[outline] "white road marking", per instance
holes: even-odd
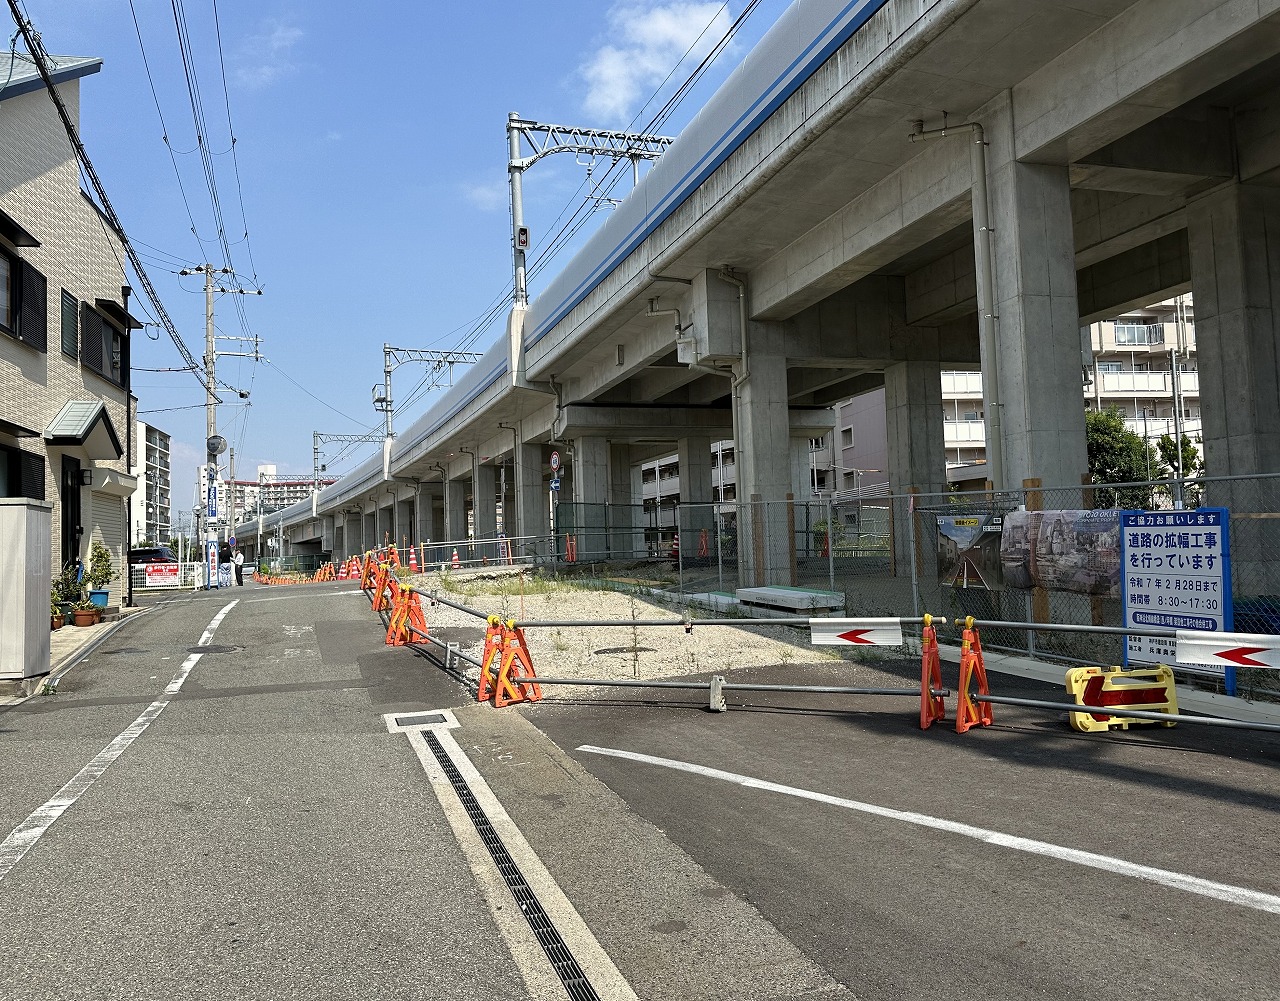
[[[1175,889],[1266,912],[1280,914],[1280,896],[1216,882],[1185,874],[1138,864],[1121,859],[1002,833],[909,811],[902,811],[758,779],[739,774],[677,760],[584,744],[578,751],[620,758],[686,772],[733,783],[762,791],[779,793],[971,838],[991,844],[1153,882]]]
[[[0,843],[0,881],[8,874],[59,817],[77,801],[149,726],[169,703],[171,696],[180,690],[187,677],[203,655],[191,654],[184,661],[178,673],[166,688],[164,697],[155,701],[131,724],[69,781],[48,801],[31,814]],[[199,646],[208,645],[221,622],[237,602],[233,600],[215,616],[199,640]]]
[[[457,722],[449,719],[444,722],[403,729],[428,778],[480,888],[490,906],[491,914],[511,953],[531,998],[564,998],[564,988],[523,915],[511,905],[513,897],[453,787],[423,737],[422,730],[431,729],[466,782],[533,893],[602,1001],[638,1001],[638,997],[523,835],[449,731]]]

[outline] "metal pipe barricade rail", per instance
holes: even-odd
[[[1233,729],[1260,730],[1280,733],[1280,724],[1258,723],[1248,721],[1221,719],[1213,717],[1163,713],[1143,710],[1129,710],[1116,706],[1096,706],[984,694],[973,697],[987,702],[1073,713],[1095,713],[1102,715],[1133,718],[1165,723],[1189,723],[1223,727]]]

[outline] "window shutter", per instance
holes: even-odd
[[[81,312],[81,358],[83,363],[99,373],[103,373],[103,318],[87,303],[82,303]]]
[[[61,346],[63,353],[73,358],[79,358],[79,340],[77,299],[65,290],[61,291]]]
[[[25,261],[20,261],[21,271],[19,297],[18,335],[23,342],[40,351],[47,351],[47,317],[48,313],[47,292],[47,283],[44,275]]]
[[[19,465],[20,495],[32,499],[44,501],[45,497],[45,470],[44,457],[34,453],[22,452],[19,459]]]

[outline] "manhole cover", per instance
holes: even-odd
[[[230,653],[243,648],[231,645],[206,645],[204,646],[195,646],[187,649],[187,653],[199,654]]]

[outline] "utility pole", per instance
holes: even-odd
[[[615,163],[625,159],[631,163],[633,184],[638,183],[638,160],[656,160],[675,139],[669,137],[541,123],[522,119],[516,112],[510,112],[507,123],[509,154],[508,170],[511,202],[513,254],[513,301],[516,309],[523,309],[528,303],[526,256],[530,243],[529,232],[523,221],[522,172],[540,159],[553,153],[568,152],[593,157],[607,157]],[[525,145],[533,150],[532,155],[522,156]]]
[[[180,270],[179,275],[203,274],[205,280],[204,287],[206,302],[205,366],[207,451],[206,462],[206,519],[204,549],[204,562],[206,569],[206,588],[213,587],[217,569],[217,458],[227,447],[227,441],[217,433],[217,403],[215,370],[217,353],[215,344],[214,293],[233,294],[262,294],[261,290],[230,289],[214,286],[214,275],[234,273],[231,268],[216,268],[208,262],[197,267]],[[246,398],[248,393],[240,391],[241,398]]]
[[[384,343],[384,378],[381,388],[377,383],[371,388],[374,409],[383,414],[385,429],[383,440],[383,479],[390,479],[390,459],[391,443],[395,436],[393,425],[392,372],[401,365],[410,362],[420,362],[433,366],[427,377],[429,383],[424,379],[425,390],[431,390],[443,385],[453,386],[453,368],[455,364],[473,364],[480,361],[483,354],[456,350],[423,350],[395,347]],[[329,435],[329,440],[367,440],[362,438],[344,439]]]

